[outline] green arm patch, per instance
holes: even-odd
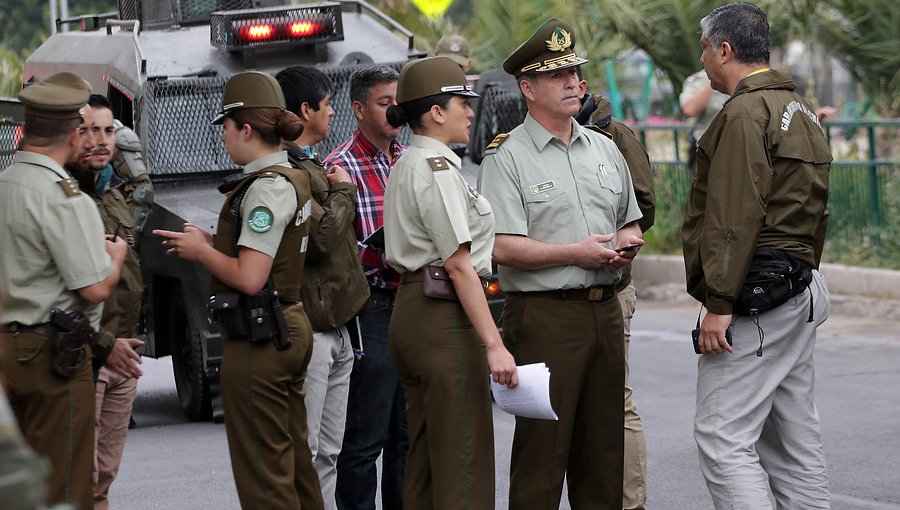
[[[264,206],[260,206],[255,208],[251,211],[248,223],[250,230],[257,233],[264,233],[270,230],[274,220],[274,216],[270,209]]]

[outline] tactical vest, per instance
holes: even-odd
[[[248,189],[257,178],[280,175],[289,180],[296,193],[297,205],[293,220],[286,227],[274,259],[270,275],[279,294],[279,300],[297,302],[301,300],[301,287],[308,240],[309,218],[311,208],[309,178],[307,174],[294,169],[275,165],[249,175],[241,176],[233,182],[229,180],[219,188],[227,197],[219,217],[216,233],[213,243],[215,249],[231,257],[238,257],[237,242],[240,236],[244,221],[241,215],[241,203]],[[232,290],[214,276],[211,276],[211,293]]]

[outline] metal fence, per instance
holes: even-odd
[[[219,77],[195,78],[155,80],[146,83],[138,114],[139,133],[144,141],[145,159],[152,174],[161,175],[184,174],[202,172],[229,171],[237,168],[228,156],[221,141],[222,126],[209,124],[220,108],[226,79]],[[343,66],[320,69],[332,80],[334,86],[332,104],[335,110],[329,137],[316,146],[323,158],[332,150],[352,135],[357,123],[352,111],[349,96],[349,77],[358,66]],[[409,131],[405,129],[400,138],[402,143],[408,141]],[[394,63],[388,65],[399,70],[404,63]]]

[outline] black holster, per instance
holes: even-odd
[[[234,291],[217,292],[210,299],[209,307],[214,321],[218,322],[226,335],[233,338],[246,338],[253,343],[264,343],[272,340],[277,350],[286,350],[292,345],[283,309],[271,278],[259,293],[250,295]]]
[[[85,345],[91,343],[95,334],[88,318],[81,311],[66,312],[57,308],[51,309],[50,323],[56,331],[50,339],[53,356],[52,368],[56,374],[64,378],[73,378],[86,358]]]

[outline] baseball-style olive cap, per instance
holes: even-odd
[[[27,113],[43,118],[64,120],[83,117],[84,108],[92,91],[90,84],[80,77],[70,72],[63,72],[52,75],[41,81],[25,88],[18,94],[18,98],[24,105]]]
[[[237,74],[230,78],[225,87],[222,106],[217,116],[212,120],[212,124],[221,124],[228,115],[236,110],[244,108],[276,108],[285,109],[285,102],[282,90],[275,78],[268,73],[251,71]]]
[[[568,23],[557,18],[553,18],[548,20],[528,39],[509,55],[503,64],[503,69],[509,74],[518,77],[528,72],[543,72],[566,68],[586,63],[588,60],[577,55],[574,51],[576,41],[574,31]]]
[[[433,56],[445,56],[455,61],[459,66],[464,67],[469,65],[471,61],[469,55],[469,46],[465,38],[459,35],[449,35],[441,38],[438,42]]]
[[[397,103],[403,103],[434,95],[446,93],[470,97],[479,97],[467,82],[466,77],[459,65],[448,57],[437,56],[408,62],[401,70],[399,77],[397,91]]]

